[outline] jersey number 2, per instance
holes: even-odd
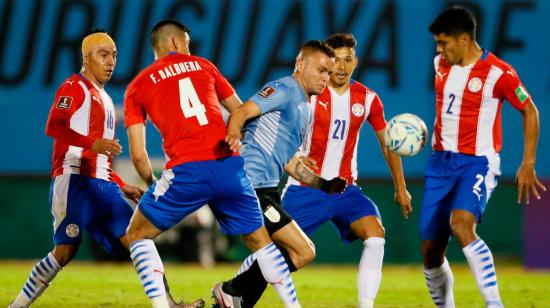
[[[208,120],[206,116],[206,108],[200,101],[193,85],[189,77],[187,77],[179,80],[179,88],[180,104],[183,114],[185,118],[196,117],[200,126],[208,124]]]

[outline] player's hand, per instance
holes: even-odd
[[[142,189],[136,186],[130,185],[125,185],[122,189],[123,192],[127,198],[137,203],[138,203],[140,199],[144,192]]]
[[[119,142],[118,139],[116,140],[101,138],[95,140],[92,146],[92,151],[98,154],[103,154],[109,156],[114,156],[119,155],[122,151],[122,147]]]
[[[238,152],[242,144],[241,140],[242,138],[242,134],[239,130],[235,131],[232,131],[228,130],[225,138],[225,142],[229,145],[231,150],[235,152]]]
[[[320,190],[326,193],[332,194],[339,193],[343,193],[345,190],[347,186],[347,181],[344,179],[340,177],[336,177],[330,180],[324,180],[321,185]]]
[[[538,199],[540,199],[539,189],[545,192],[547,188],[537,179],[535,171],[534,164],[524,164],[522,163],[517,172],[516,179],[516,183],[518,187],[518,197],[517,201],[519,205],[524,198],[526,204],[530,204],[530,193],[534,195]]]
[[[395,193],[394,200],[400,207],[403,215],[406,220],[409,216],[412,211],[411,198],[411,196],[408,190],[404,189],[402,190],[397,190]]]

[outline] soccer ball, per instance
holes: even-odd
[[[414,114],[406,113],[405,113],[394,116],[388,123],[385,132],[385,143],[389,150],[400,156],[415,156],[425,145],[428,138],[428,132],[424,121]]]

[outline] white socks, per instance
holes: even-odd
[[[272,285],[287,308],[292,307],[300,307],[297,297],[296,292],[286,261],[281,253],[274,243],[270,243],[254,253],[265,280]]]
[[[62,268],[57,261],[51,252],[36,264],[32,270],[22,290],[18,295],[11,307],[27,307],[39,297],[49,285],[56,275]]]
[[[366,308],[373,307],[374,299],[375,299],[379,288],[382,275],[382,267],[384,252],[384,246],[385,242],[384,238],[376,237],[371,237],[363,242],[364,246],[359,265],[357,278],[358,294],[358,308]]]
[[[499,307],[503,307],[498,290],[497,279],[492,255],[489,248],[482,239],[478,238],[478,239],[462,249],[465,256],[472,271],[473,272],[479,288],[486,302],[487,308]]]
[[[424,267],[424,273],[429,291],[433,301],[436,306],[439,307],[451,308],[455,307],[453,291],[454,279],[453,275],[448,262],[446,258],[441,266],[429,269]]]
[[[154,308],[168,308],[168,301],[163,280],[164,272],[163,264],[157,251],[153,241],[149,239],[143,239],[135,242],[130,245],[130,255],[139,278],[142,284],[146,294],[149,297]]]
[[[240,268],[237,274],[238,275],[248,270],[252,265],[256,259],[256,258],[255,254],[251,254],[245,259]]]

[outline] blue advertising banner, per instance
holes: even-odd
[[[51,141],[44,133],[44,127],[56,88],[69,75],[79,71],[81,65],[80,42],[83,34],[94,28],[105,28],[117,42],[119,56],[113,79],[106,87],[118,108],[117,134],[125,148],[124,156],[128,156],[126,134],[121,120],[123,94],[127,84],[140,70],[153,61],[148,38],[153,23],[165,18],[177,19],[191,28],[192,53],[213,61],[233,85],[243,101],[259,90],[265,82],[292,73],[296,52],[303,42],[310,39],[323,39],[333,32],[352,32],[358,40],[357,53],[360,60],[354,78],[376,91],[384,101],[386,118],[405,112],[417,114],[426,122],[431,133],[435,111],[433,88],[435,43],[427,27],[439,12],[451,3],[461,3],[471,9],[479,20],[479,43],[514,66],[539,108],[541,123],[537,169],[539,175],[550,177],[550,160],[543,156],[550,148],[550,131],[548,124],[550,89],[550,30],[550,1],[521,0],[511,1],[486,0],[482,1],[396,0],[349,1],[345,0],[274,1],[246,0],[177,1],[127,0],[108,1],[78,0],[0,0],[0,131],[1,137],[0,174],[46,174],[50,172]],[[521,115],[506,103],[503,109],[503,135],[502,167],[504,176],[513,177],[522,157],[523,139]],[[383,177],[389,175],[375,138],[369,126],[365,124],[359,146],[358,166],[361,177]],[[417,156],[403,160],[406,176],[421,177],[430,149],[426,149]],[[148,131],[150,155],[163,157],[160,138],[151,127]]]

